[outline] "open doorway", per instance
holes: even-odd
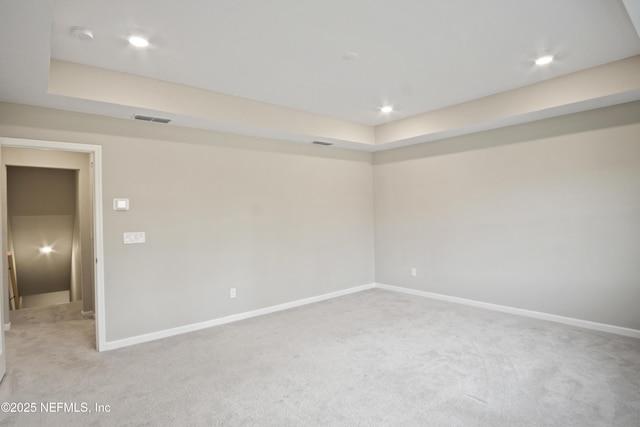
[[[92,263],[83,263],[83,258],[92,259],[92,249],[83,245],[83,232],[87,227],[82,226],[89,218],[84,217],[81,204],[87,196],[80,197],[80,170],[6,165],[7,191],[6,197],[7,221],[8,263],[11,270],[10,310],[19,310],[82,301],[83,286],[93,287],[93,272],[84,269],[92,270]],[[88,313],[81,304],[76,304],[77,308]],[[88,154],[79,154],[86,157],[86,165],[90,162]]]
[[[2,237],[3,253],[1,278],[3,294],[2,300],[3,322],[6,328],[10,325],[11,289],[8,252],[15,252],[18,274],[37,260],[50,262],[49,269],[41,268],[33,271],[30,279],[23,274],[19,285],[23,291],[22,303],[28,306],[60,302],[56,298],[66,298],[82,310],[83,316],[95,316],[96,346],[98,351],[105,348],[104,319],[104,300],[102,254],[101,171],[101,147],[92,145],[76,144],[8,138],[0,138],[0,157],[2,165]],[[43,180],[55,181],[56,192],[50,187],[46,196],[29,187],[29,181],[43,182]],[[16,202],[15,193],[26,192],[32,195]],[[28,236],[32,241],[17,243],[17,238]],[[20,253],[31,252],[31,258],[20,258]],[[47,203],[38,203],[35,198],[47,199]],[[40,280],[44,274],[54,280]],[[55,264],[52,255],[57,256]]]

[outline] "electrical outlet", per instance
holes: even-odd
[[[236,298],[236,288],[230,288],[229,294],[230,298]]]
[[[417,270],[414,266],[412,269],[411,267],[411,275],[412,277],[416,277],[417,275]]]

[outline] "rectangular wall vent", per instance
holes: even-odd
[[[143,115],[136,115],[135,114],[134,119],[138,120],[154,122],[163,123],[168,123],[172,120],[171,119],[155,117]]]
[[[314,141],[311,143],[318,145],[326,146],[330,146],[334,144],[333,143],[321,141]]]

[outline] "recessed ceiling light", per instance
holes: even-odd
[[[140,36],[136,36],[134,35],[128,37],[128,40],[131,45],[138,47],[147,47],[149,44],[148,40]]]
[[[538,65],[545,65],[550,63],[554,60],[554,56],[552,55],[544,55],[546,56],[539,57],[539,58],[535,60],[535,64]]]
[[[393,107],[389,105],[388,105],[381,107],[380,111],[383,113],[389,113],[393,111]]]
[[[46,246],[39,248],[39,252],[43,254],[47,254],[52,252],[52,247],[50,246]]]

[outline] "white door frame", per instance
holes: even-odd
[[[94,292],[95,296],[94,309],[96,328],[96,350],[101,351],[106,350],[106,337],[105,332],[106,328],[105,311],[104,276],[103,220],[102,193],[102,165],[101,146],[97,145],[69,143],[50,141],[0,137],[0,147],[10,147],[40,149],[74,152],[92,153],[94,165],[93,172],[93,208],[94,222],[93,220],[95,266],[94,271]],[[3,290],[2,304],[8,296]],[[7,271],[2,271],[3,277],[7,277]]]

